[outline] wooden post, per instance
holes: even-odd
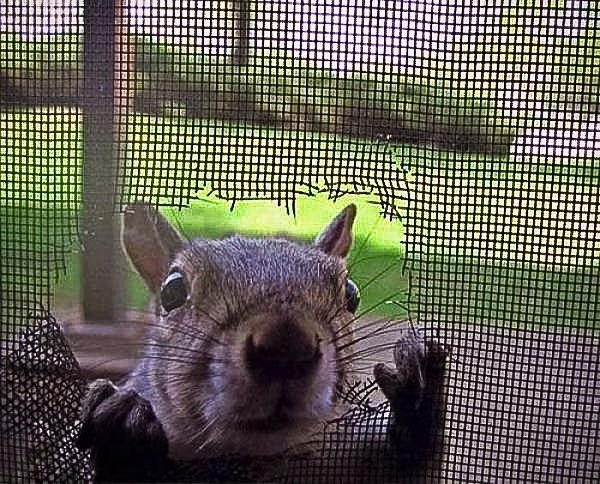
[[[242,67],[247,65],[249,61],[250,49],[250,26],[251,0],[236,0],[233,2],[234,10],[236,15],[234,44],[233,51],[233,64],[239,67]]]
[[[119,32],[117,25],[119,6],[116,0],[86,0],[84,4],[84,44],[83,89],[81,101],[84,134],[83,153],[82,235],[84,246],[82,257],[82,302],[85,321],[114,321],[121,306],[122,280],[122,258],[119,237],[117,178],[119,162],[119,123],[122,107],[119,100],[120,77],[115,74],[124,70],[116,63],[120,61],[118,54],[117,39]]]

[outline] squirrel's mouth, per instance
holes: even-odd
[[[291,428],[301,421],[306,420],[306,416],[303,416],[302,406],[292,399],[283,391],[278,400],[269,411],[263,412],[255,412],[253,418],[246,419],[240,422],[241,430],[251,433],[260,433],[265,434],[278,432],[287,428]],[[261,415],[258,419],[255,415]]]
[[[293,425],[294,419],[284,412],[279,410],[278,410],[266,418],[249,420],[241,423],[242,430],[251,433],[264,433],[262,434],[278,432]]]

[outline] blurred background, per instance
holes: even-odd
[[[445,455],[449,480],[480,480],[547,477],[548,467],[557,479],[598,479],[598,362],[600,234],[600,27],[597,1],[512,2],[431,0],[350,2],[245,0],[189,2],[127,1],[64,1],[0,4],[0,262],[2,341],[26,326],[31,316],[49,310],[65,322],[80,360],[89,369],[130,357],[102,352],[118,338],[139,339],[139,323],[131,334],[126,324],[145,319],[149,295],[122,255],[119,237],[120,217],[125,204],[142,199],[157,206],[186,236],[220,237],[239,232],[257,236],[288,233],[308,244],[348,202],[359,204],[355,244],[350,259],[350,274],[362,290],[361,317],[386,320],[419,319],[428,331],[451,342],[458,356],[450,385],[448,423],[453,447]],[[539,466],[529,471],[527,455],[535,455]],[[524,415],[541,415],[534,424]]]

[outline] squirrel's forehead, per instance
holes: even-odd
[[[193,265],[194,272],[221,279],[251,283],[286,281],[307,281],[313,283],[319,280],[328,281],[343,278],[346,272],[345,262],[340,258],[328,255],[313,246],[303,246],[284,240],[262,240],[233,238],[221,241],[193,244],[180,255],[180,261],[185,265]]]

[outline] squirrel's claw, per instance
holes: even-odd
[[[110,380],[104,379],[99,379],[90,384],[86,395],[82,403],[81,416],[80,415],[82,424],[77,437],[76,444],[78,448],[84,450],[92,447],[95,441],[96,427],[96,423],[94,416],[96,409],[101,403],[114,395],[119,390]]]
[[[76,443],[81,450],[90,449],[96,480],[128,480],[133,477],[143,475],[145,468],[151,476],[159,465],[163,465],[167,462],[168,444],[165,434],[149,402],[133,390],[120,389],[108,380],[96,380],[90,386],[87,394],[83,401],[81,418],[82,424]]]
[[[376,365],[374,369],[375,380],[392,405],[404,407],[404,406],[418,408],[422,399],[425,388],[425,362],[426,356],[425,343],[421,335],[415,331],[407,331],[402,339],[397,341],[394,350],[395,369],[393,370],[383,364]]]
[[[383,364],[376,365],[373,371],[375,380],[390,403],[391,415],[388,432],[391,443],[405,461],[416,464],[432,453],[434,445],[441,433],[445,410],[444,382],[446,361],[449,354],[449,348],[435,341],[426,341],[419,332],[412,328],[396,344],[394,351],[395,370]]]

